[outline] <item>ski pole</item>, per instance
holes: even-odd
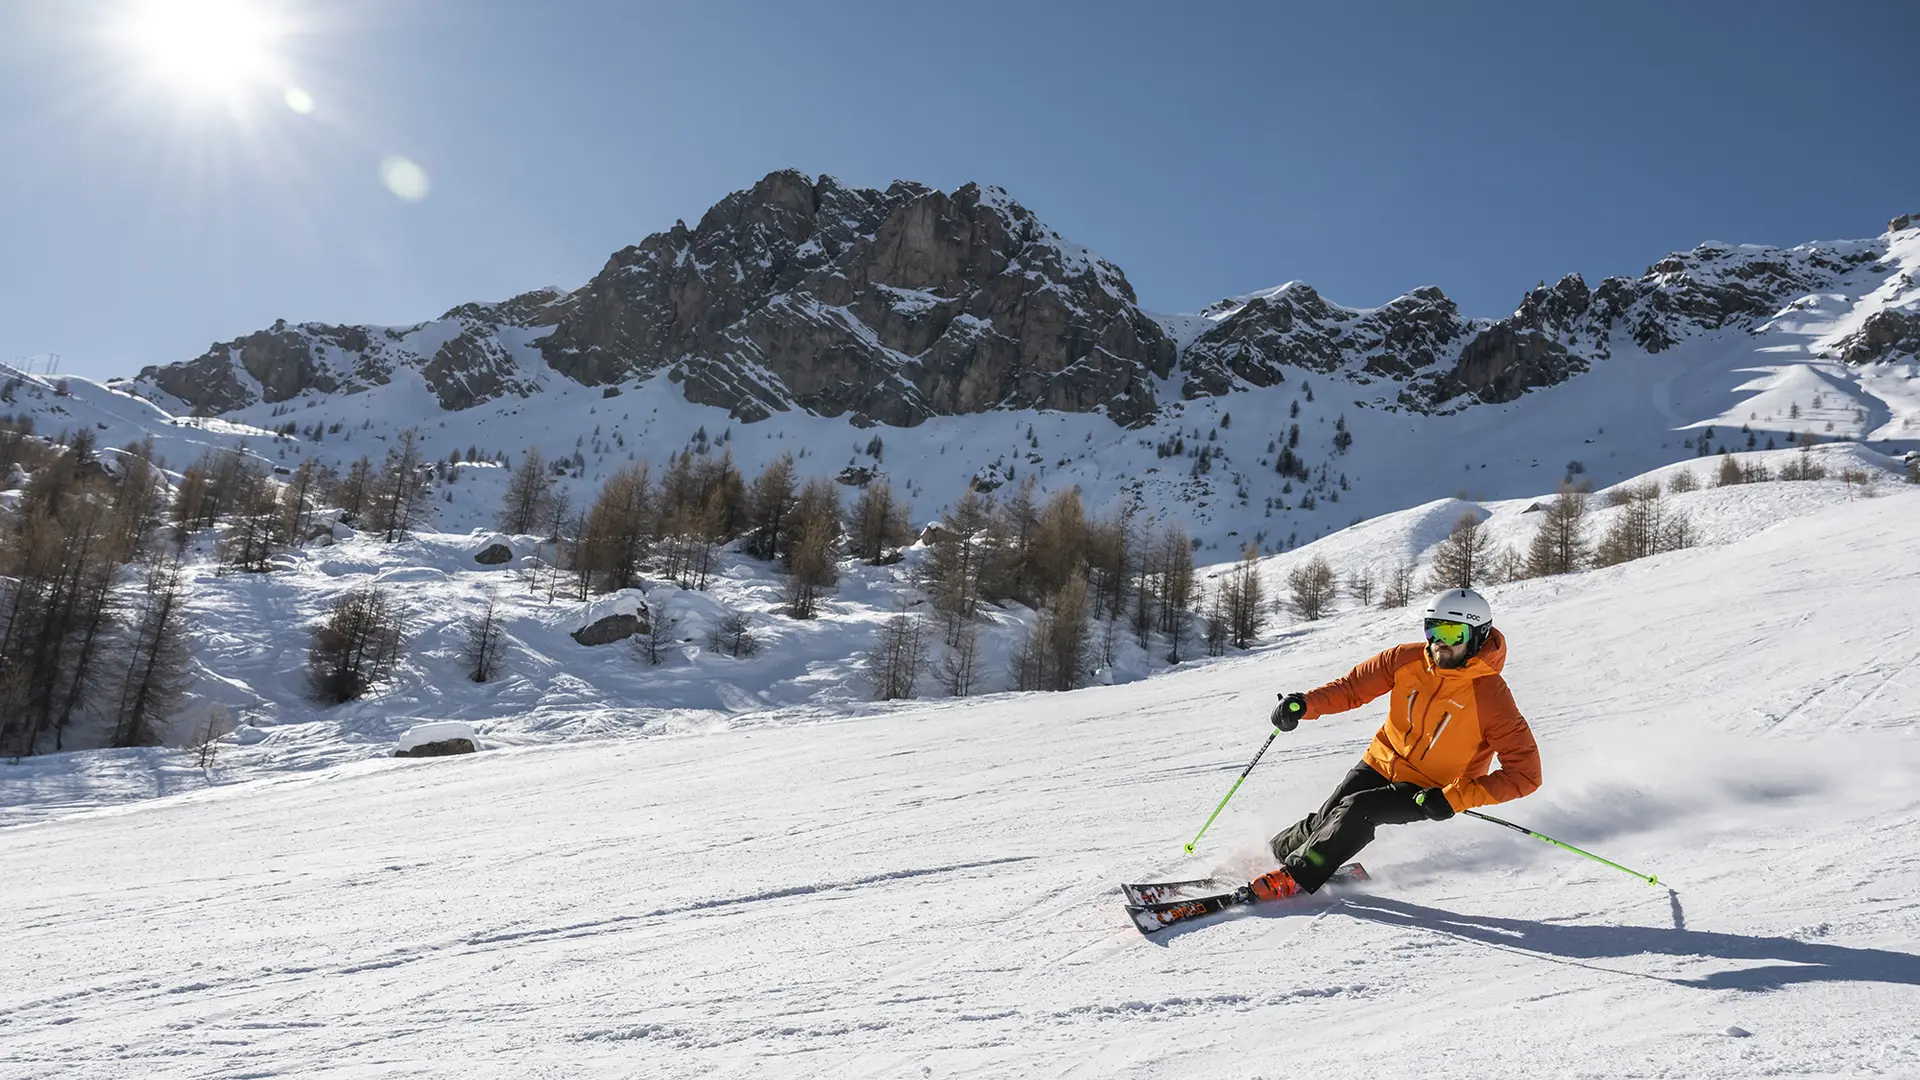
[[[1644,874],[1579,848],[1506,820],[1469,809],[1461,812],[1466,814],[1525,834],[1533,838],[1569,851],[1621,871],[1644,881],[1650,885],[1659,885],[1657,875]]]
[[[1194,852],[1195,846],[1260,759],[1279,733],[1277,726],[1267,740],[1246,767],[1210,816],[1192,842],[1186,844],[1184,850],[1190,854]]]

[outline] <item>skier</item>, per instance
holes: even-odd
[[[1271,720],[1283,733],[1294,730],[1300,721],[1353,709],[1391,692],[1389,716],[1362,756],[1321,808],[1272,838],[1270,847],[1282,866],[1251,883],[1255,896],[1269,900],[1316,891],[1374,837],[1376,826],[1448,819],[1458,811],[1524,797],[1541,786],[1537,743],[1501,675],[1507,651],[1504,636],[1493,627],[1490,604],[1473,589],[1449,589],[1436,595],[1425,611],[1425,645],[1405,644],[1386,650],[1356,667],[1345,676],[1310,692],[1283,694]],[[1489,771],[1496,754],[1500,768]]]

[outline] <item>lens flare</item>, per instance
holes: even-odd
[[[429,180],[426,172],[417,164],[402,156],[394,155],[386,158],[381,162],[379,170],[381,180],[391,193],[405,201],[418,201],[424,199],[429,191]]]
[[[288,108],[293,112],[302,116],[309,115],[313,112],[315,103],[311,95],[301,87],[288,87],[284,92],[283,99]]]

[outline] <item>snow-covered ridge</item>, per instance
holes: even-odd
[[[720,201],[691,230],[682,223],[615,253],[595,280],[564,295],[548,289],[496,304],[466,304],[433,322],[410,328],[286,326],[218,346],[192,362],[145,369],[138,382],[176,411],[223,411],[317,395],[376,392],[405,367],[418,371],[444,411],[538,393],[544,375],[615,391],[666,372],[690,401],[719,405],[748,422],[790,409],[896,426],[992,408],[1055,408],[1136,422],[1156,407],[1144,381],[1170,371],[1176,350],[1140,311],[1120,269],[1062,238],[999,189],[969,185],[950,194],[902,181],[884,191],[847,188],[832,178],[782,171]],[[508,329],[535,330],[509,342]],[[808,319],[823,310],[843,318]]]
[[[611,470],[632,459],[662,463],[700,432],[731,432],[727,448],[747,473],[800,446],[822,456],[802,467],[829,475],[854,465],[908,493],[921,520],[937,516],[964,486],[1037,475],[1043,492],[1076,485],[1095,509],[1126,501],[1163,516],[1177,515],[1221,557],[1247,543],[1282,551],[1353,522],[1442,497],[1516,498],[1551,489],[1559,476],[1609,483],[1707,450],[1782,447],[1801,437],[1859,439],[1888,454],[1920,447],[1920,229],[1908,221],[1877,239],[1779,249],[1710,244],[1660,260],[1640,279],[1613,278],[1592,289],[1575,276],[1535,290],[1505,319],[1466,318],[1438,289],[1422,289],[1374,308],[1343,307],[1299,282],[1234,299],[1199,316],[1146,316],[1106,279],[1044,269],[1079,264],[1056,235],[994,188],[944,194],[905,181],[878,193],[781,173],[715,207],[696,229],[679,226],[617,254],[596,282],[565,296],[546,290],[502,305],[461,307],[415,328],[287,328],[246,339],[187,366],[153,370],[133,385],[180,416],[195,408],[159,386],[228,387],[245,406],[215,410],[239,423],[296,430],[263,450],[286,467],[313,458],[339,468],[414,426],[431,454],[515,455],[523,446],[579,462],[567,479],[578,502]],[[639,302],[656,292],[738,290],[751,278],[767,303],[711,344],[662,367],[626,370],[621,350],[671,338],[683,318]],[[1078,327],[1102,303],[1145,360],[1112,364],[1112,342],[1095,334],[1059,334],[1045,319],[1014,327],[975,309],[978,283],[1034,290],[1028,299]],[[1020,357],[1021,341],[1048,337],[1094,350],[1051,374]],[[965,220],[993,239],[927,260],[904,252]],[[440,507],[439,527],[456,531],[488,525],[491,509],[459,498]],[[884,461],[862,453],[889,409],[923,417],[911,427],[883,427]],[[838,270],[851,260],[880,272],[862,294]],[[564,329],[573,324],[623,328],[598,345]],[[1057,285],[1093,281],[1084,297]]]
[[[284,324],[217,346],[197,360],[143,370],[139,387],[174,412],[221,412],[344,394],[379,393],[405,368],[417,372],[443,411],[460,411],[508,398],[538,396],[556,380],[621,390],[665,372],[689,401],[717,406],[747,423],[789,410],[899,427],[987,410],[1040,409],[1102,413],[1125,426],[1151,423],[1177,401],[1275,385],[1306,371],[1385,391],[1393,407],[1433,414],[1504,401],[1575,378],[1622,350],[1659,354],[1695,338],[1744,329],[1810,294],[1849,297],[1858,308],[1854,337],[1828,350],[1846,363],[1911,358],[1920,347],[1920,323],[1869,297],[1914,268],[1900,238],[1920,233],[1904,218],[1879,239],[1814,243],[1786,249],[1712,242],[1659,259],[1640,278],[1612,277],[1591,288],[1575,274],[1529,293],[1506,318],[1465,317],[1438,287],[1425,287],[1372,308],[1334,305],[1301,281],[1225,299],[1197,315],[1151,316],[1140,310],[1122,270],[1061,236],[1000,188],[968,185],[950,194],[903,180],[881,192],[783,170],[721,200],[691,230],[682,223],[614,254],[596,279],[575,290],[541,289],[497,304],[468,304],[412,328]]]

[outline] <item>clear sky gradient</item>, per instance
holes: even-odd
[[[971,180],[1001,185],[1062,233],[1122,266],[1149,311],[1192,311],[1219,298],[1301,278],[1341,303],[1371,307],[1420,285],[1440,285],[1471,315],[1505,315],[1537,280],[1640,272],[1666,252],[1706,240],[1782,244],[1879,234],[1892,214],[1920,210],[1920,3],[1190,3],[614,2],[610,0],[254,0],[279,30],[236,87],[205,91],[125,32],[146,0],[0,0],[0,358],[60,352],[65,370],[102,378],[189,357],[278,319],[403,325],[542,285],[580,286],[611,254],[783,166],[875,187],[905,177],[950,190]],[[387,175],[411,200],[383,184],[382,163],[400,156],[421,171]]]

